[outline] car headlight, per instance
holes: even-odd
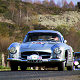
[[[10,53],[14,53],[13,54],[17,52],[16,48],[14,47],[13,46],[10,50]]]
[[[54,49],[54,53],[59,54],[61,53],[61,51],[59,47],[58,47]]]

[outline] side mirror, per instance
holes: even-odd
[[[64,40],[64,43],[67,43],[67,40]]]

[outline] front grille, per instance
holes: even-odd
[[[42,52],[25,52],[21,53],[21,58],[26,59],[28,58],[26,57],[34,54],[38,54],[36,55],[42,56],[42,59],[46,59],[50,58],[51,54],[52,53]]]

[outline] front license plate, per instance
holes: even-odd
[[[28,63],[42,63],[42,60],[27,60]]]
[[[32,55],[26,57],[28,58],[26,59],[31,60],[31,59],[34,60],[41,60],[42,58],[43,57],[35,54]]]

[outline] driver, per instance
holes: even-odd
[[[52,40],[59,41],[59,38],[57,37],[53,37],[55,38],[49,38]]]

